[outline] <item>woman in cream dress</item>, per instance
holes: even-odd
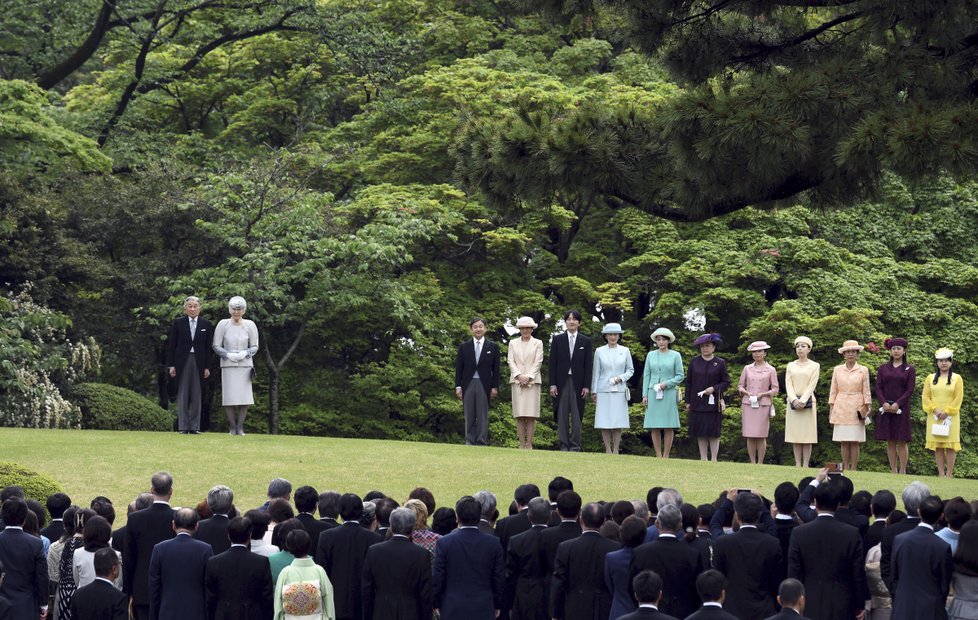
[[[787,407],[785,425],[785,441],[793,445],[795,467],[808,467],[813,446],[817,441],[816,401],[814,393],[819,377],[820,365],[808,358],[813,345],[812,340],[805,336],[798,336],[794,341],[797,359],[787,364],[785,375],[785,387],[787,398]]]
[[[537,325],[531,317],[523,316],[518,319],[516,325],[520,332],[520,337],[509,342],[507,357],[510,373],[510,382],[512,390],[512,410],[516,423],[517,433],[520,449],[532,449],[532,445],[536,422],[540,415],[541,370],[543,359],[543,348],[542,341],[531,336]]]
[[[245,300],[239,296],[230,298],[228,307],[232,318],[220,320],[214,332],[213,349],[221,359],[223,404],[226,410],[231,435],[244,435],[243,427],[248,406],[254,404],[252,388],[253,356],[258,352],[258,331],[254,322],[243,318],[247,305]]]
[[[870,374],[868,368],[857,363],[859,353],[864,348],[855,340],[846,340],[838,351],[845,357],[845,363],[834,367],[829,396],[829,413],[830,421],[833,425],[833,441],[841,442],[841,454],[844,470],[854,472],[857,468],[861,443],[865,442],[866,436],[865,428],[872,400],[870,390]]]
[[[629,427],[628,390],[626,383],[635,372],[629,350],[618,343],[623,332],[619,323],[607,323],[601,331],[607,344],[596,349],[594,355],[591,391],[593,401],[597,404],[595,418],[595,428],[601,430],[606,453],[618,455],[621,429]]]

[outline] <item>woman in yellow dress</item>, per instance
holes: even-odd
[[[935,459],[939,477],[952,477],[956,458],[956,453],[960,448],[960,410],[963,399],[963,380],[961,375],[952,373],[953,351],[942,347],[935,352],[935,373],[928,376],[924,382],[922,398],[923,409],[927,415],[926,430],[926,448],[935,452]],[[934,434],[934,426],[946,428],[948,434]]]

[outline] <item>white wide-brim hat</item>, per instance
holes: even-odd
[[[522,316],[517,320],[516,325],[517,329],[524,327],[537,328],[538,326],[536,322],[532,318],[528,316]]]

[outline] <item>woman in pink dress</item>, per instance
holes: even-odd
[[[865,426],[867,422],[871,403],[870,380],[869,369],[857,363],[859,353],[864,348],[855,340],[846,340],[838,351],[845,357],[845,363],[834,367],[829,396],[829,418],[833,426],[833,440],[841,443],[841,453],[844,471],[853,471],[857,469],[861,443],[866,439]]]
[[[766,450],[766,440],[768,436],[770,419],[774,414],[772,398],[780,392],[776,369],[766,362],[766,351],[771,347],[764,341],[751,342],[747,349],[752,355],[754,362],[743,369],[738,384],[738,392],[742,398],[742,434],[747,440],[748,456],[752,464],[762,464]]]

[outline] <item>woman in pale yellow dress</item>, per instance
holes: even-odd
[[[940,348],[935,353],[935,372],[926,378],[923,385],[922,404],[927,417],[926,428],[926,448],[935,452],[935,459],[939,477],[952,477],[956,458],[956,453],[960,448],[960,411],[963,400],[963,380],[961,376],[952,372],[953,351],[947,348]],[[935,436],[934,425],[947,427],[947,436]]]
[[[813,345],[812,340],[805,336],[799,336],[793,341],[798,359],[789,363],[786,368],[785,383],[787,398],[787,407],[785,425],[785,442],[793,444],[795,467],[808,467],[813,446],[817,443],[817,431],[816,402],[814,393],[819,377],[820,365],[808,358]]]
[[[543,350],[542,341],[531,336],[537,325],[531,317],[523,316],[518,319],[516,326],[520,331],[520,338],[510,341],[507,354],[512,392],[512,412],[516,422],[519,449],[532,449],[532,445],[536,422],[540,415],[541,377],[540,371],[543,363]]]
[[[841,454],[844,470],[854,472],[857,468],[861,443],[865,442],[866,438],[865,426],[867,421],[872,400],[870,390],[870,376],[868,368],[857,363],[859,353],[864,347],[854,340],[846,340],[838,350],[844,357],[845,363],[834,367],[829,397],[829,413],[830,421],[833,425],[833,441],[841,442]]]

